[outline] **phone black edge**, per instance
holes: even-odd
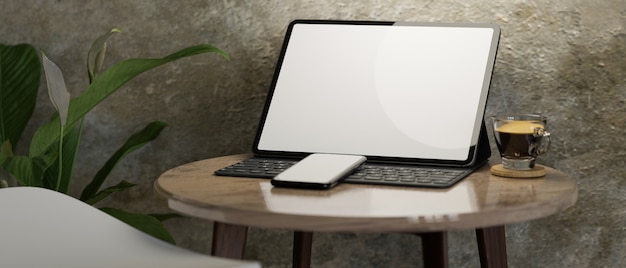
[[[325,190],[330,189],[337,185],[339,181],[337,181],[329,183],[320,183],[300,182],[282,181],[273,179],[272,177],[271,182],[272,186],[287,188],[311,189],[316,190]]]

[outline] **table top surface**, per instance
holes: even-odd
[[[488,227],[520,222],[546,217],[574,205],[577,198],[577,185],[573,179],[560,171],[547,167],[546,177],[518,179],[498,177],[490,174],[490,163],[484,166],[451,188],[442,189],[352,184],[343,183],[329,190],[314,190],[274,188],[267,179],[214,176],[213,171],[250,157],[249,153],[208,159],[185,164],[166,171],[155,182],[156,191],[167,197],[169,207],[177,212],[191,216],[226,223],[256,227],[311,231],[389,232],[393,231],[424,232]]]

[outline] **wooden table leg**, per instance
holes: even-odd
[[[306,268],[310,267],[311,262],[312,240],[312,236],[313,236],[312,232],[306,232],[294,231],[293,252],[293,259],[292,266],[300,268]]]
[[[247,226],[243,226],[218,222],[214,222],[213,233],[213,237],[211,255],[216,256],[234,259],[243,259],[248,228]]]
[[[447,232],[432,232],[430,233],[420,233],[417,235],[421,236],[422,244],[422,248],[424,263],[424,267],[448,267],[448,251]]]
[[[504,226],[497,226],[493,227],[481,228],[476,229],[476,234],[479,250],[481,267],[486,268],[507,267],[505,228]]]

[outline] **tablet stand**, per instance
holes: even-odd
[[[481,126],[481,130],[479,135],[479,139],[476,147],[478,151],[477,150],[475,165],[478,166],[485,164],[491,156],[491,149],[487,132],[485,124],[483,119],[483,122]]]

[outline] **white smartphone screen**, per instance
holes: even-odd
[[[273,181],[312,184],[323,184],[321,185],[333,184],[355,169],[367,159],[363,156],[351,155],[323,154],[311,154],[283,172],[274,177]]]

